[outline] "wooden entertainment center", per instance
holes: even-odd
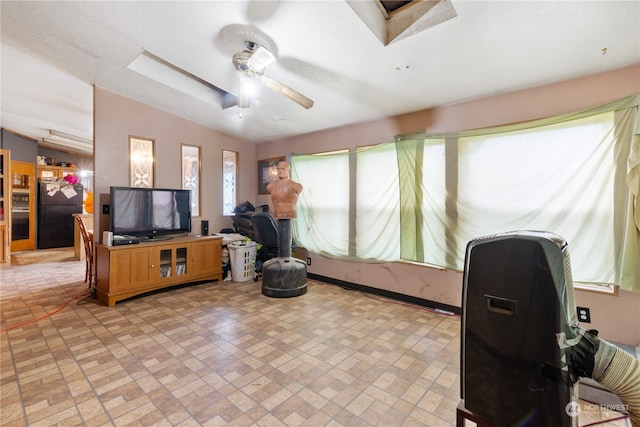
[[[118,301],[159,289],[192,282],[211,280],[222,281],[222,236],[205,236],[203,237],[175,237],[169,240],[147,241],[137,244],[110,246],[96,244],[96,298],[111,308]]]

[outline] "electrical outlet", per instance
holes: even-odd
[[[310,266],[311,264],[311,258],[309,257],[307,257],[307,265]]]
[[[579,322],[586,323],[590,323],[590,309],[585,307],[577,307],[577,313]]]

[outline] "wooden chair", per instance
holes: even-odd
[[[85,273],[85,283],[88,283],[89,289],[91,289],[93,282],[94,248],[93,236],[87,231],[86,225],[82,217],[76,216],[76,220],[78,223],[81,233],[83,241],[83,245],[85,250],[86,272]]]

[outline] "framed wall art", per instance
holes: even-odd
[[[130,162],[130,187],[150,188],[154,187],[154,140],[143,138],[129,136]]]
[[[200,168],[201,162],[200,151],[200,147],[191,145],[181,144],[181,164],[182,188],[185,189],[191,190],[191,216],[200,216],[199,208],[200,202]]]
[[[258,160],[258,194],[268,194],[267,189],[267,184],[271,181],[277,178],[277,166],[278,162],[282,161],[287,159],[284,157],[277,157],[279,158],[274,158],[262,160]]]

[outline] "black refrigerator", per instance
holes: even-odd
[[[81,214],[83,210],[83,186],[79,184],[72,185],[65,183],[47,183],[41,182],[38,189],[37,228],[37,249],[68,247],[74,247],[74,219],[73,214]]]

